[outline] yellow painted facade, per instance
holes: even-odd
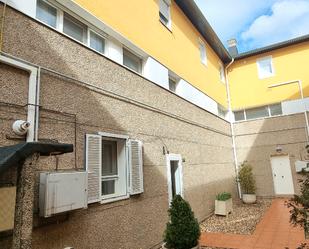
[[[236,60],[229,70],[229,80],[231,92],[231,101],[233,110],[248,108],[281,102],[282,101],[300,98],[300,91],[297,84],[286,85],[270,89],[268,86],[285,82],[296,80],[301,80],[304,92],[304,96],[309,96],[309,42],[305,42],[289,46],[262,54],[238,60]],[[274,69],[274,76],[259,80],[257,64],[256,60],[267,56],[272,56],[272,60]]]
[[[227,107],[225,84],[220,81],[219,71],[221,60],[206,42],[174,1],[171,4],[171,31],[166,28],[159,20],[159,0],[115,0],[111,1],[101,0],[92,1],[86,0],[76,0],[74,1],[120,33],[151,56],[178,75],[180,77],[205,93],[223,106]],[[200,62],[199,39],[201,39],[205,42],[206,46],[208,62],[206,66]]]

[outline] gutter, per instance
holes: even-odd
[[[34,142],[38,141],[38,132],[39,110],[39,80],[40,82],[39,75],[40,69],[14,59],[7,57],[3,55],[0,55],[0,62],[22,70],[26,71],[30,74],[29,77],[28,99],[27,108],[27,120],[30,124],[27,134],[26,141],[29,142]]]
[[[230,127],[232,139],[232,144],[234,161],[235,167],[236,178],[238,193],[240,199],[242,196],[240,185],[240,183],[238,179],[238,175],[239,169],[237,155],[236,149],[235,134],[234,127],[234,123],[232,115],[232,110],[231,101],[230,88],[228,76],[228,69],[234,62],[234,58],[232,58],[232,60],[225,68],[226,89],[227,93],[228,107],[228,119],[230,123]]]

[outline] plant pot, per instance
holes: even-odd
[[[243,194],[242,197],[242,201],[246,204],[251,204],[256,203],[256,194]]]
[[[190,248],[193,249],[200,249],[200,247],[198,244],[197,246]],[[165,247],[165,243],[164,243],[161,248],[162,249],[167,249],[169,248]]]
[[[223,215],[225,216],[232,212],[232,198],[229,199],[225,201],[223,201],[215,200],[215,214],[218,215]]]

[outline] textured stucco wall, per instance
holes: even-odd
[[[35,216],[35,226],[33,234],[33,248],[62,248],[66,246],[77,248],[148,248],[155,245],[161,241],[167,218],[168,198],[167,194],[166,159],[162,152],[164,144],[171,153],[181,154],[184,159],[183,168],[184,196],[190,203],[200,221],[213,211],[215,195],[221,191],[229,191],[236,194],[233,160],[229,124],[225,121],[197,107],[148,81],[60,34],[8,8],[4,30],[4,38],[3,51],[42,66],[47,67],[77,79],[95,85],[90,87],[75,80],[71,80],[49,73],[42,68],[41,78],[39,140],[49,139],[76,144],[76,158],[74,153],[56,157],[40,158],[38,166],[40,170],[68,169],[84,167],[84,137],[86,133],[94,133],[100,131],[124,134],[143,141],[144,147],[144,193],[126,200],[103,205],[97,204],[90,205],[86,210],[71,212],[67,215],[49,219],[37,218],[37,202],[38,184],[37,180],[34,208]],[[5,101],[14,103],[16,94],[22,86],[26,89],[19,95],[26,100],[27,88],[27,75],[18,70],[1,65],[0,81],[5,83],[10,76],[10,86],[3,87],[3,94],[8,96]],[[11,121],[3,128],[0,145],[8,144],[6,135],[11,132],[9,126],[14,119],[24,117],[25,113],[11,115]],[[106,90],[119,95],[124,97],[111,96]]]
[[[238,161],[240,163],[246,160],[253,166],[257,184],[257,194],[261,196],[275,196],[271,165],[271,156],[281,155],[276,152],[276,146],[282,146],[282,155],[289,154],[295,191],[299,193],[299,185],[297,181],[300,176],[295,171],[295,161],[297,160],[304,159],[306,155],[304,150],[306,143],[306,135],[304,114],[295,114],[293,115],[256,120],[241,122],[235,124],[236,141]]]

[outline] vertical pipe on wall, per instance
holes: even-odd
[[[233,153],[235,168],[235,172],[236,176],[237,186],[239,197],[240,199],[242,196],[239,180],[238,182],[238,170],[239,172],[237,154],[236,149],[235,134],[232,113],[231,98],[230,93],[230,89],[228,75],[228,69],[234,62],[234,58],[232,58],[232,60],[225,68],[226,87],[227,94],[228,108],[228,119],[230,123],[231,134],[232,138],[232,143]]]
[[[27,120],[30,124],[30,126],[28,130],[27,135],[26,141],[29,142],[37,141],[38,137],[38,116],[39,100],[38,96],[39,92],[39,81],[40,77],[38,77],[38,70],[36,67],[32,66],[11,58],[1,55],[0,56],[0,62],[26,71],[30,73],[29,78],[28,97],[27,110],[28,108],[27,115]]]

